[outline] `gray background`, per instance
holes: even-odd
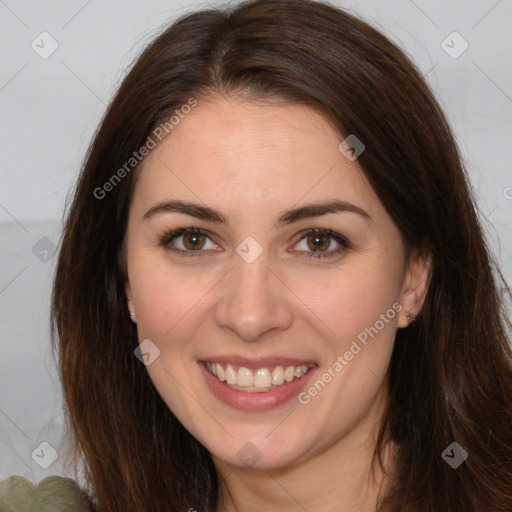
[[[36,481],[52,474],[74,475],[65,463],[64,428],[59,381],[50,349],[48,327],[50,284],[55,258],[51,257],[59,240],[59,230],[68,191],[75,180],[83,156],[96,127],[125,70],[139,50],[166,21],[197,7],[221,5],[227,2],[113,1],[0,1],[0,41],[1,45],[0,88],[1,129],[0,144],[0,250],[1,256],[0,279],[0,479],[15,473]],[[510,150],[512,137],[512,38],[511,34],[512,2],[507,0],[450,1],[443,0],[337,1],[332,3],[352,10],[400,44],[423,71],[451,122],[476,191],[479,209],[490,244],[508,282],[512,283],[512,155]],[[53,44],[59,47],[48,57]]]

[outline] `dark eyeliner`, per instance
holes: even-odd
[[[303,253],[299,257],[320,259],[333,257],[339,255],[346,250],[351,248],[352,246],[347,238],[329,229],[321,228],[311,228],[302,233],[301,237],[297,243],[298,243],[309,236],[314,235],[323,235],[333,239],[334,240],[339,243],[340,247],[332,251],[325,252],[319,251],[314,251]]]
[[[183,235],[192,234],[199,234],[206,237],[212,241],[213,241],[210,233],[200,228],[194,227],[192,226],[187,228],[180,228],[176,230],[169,232],[165,232],[159,237],[160,245],[164,247],[165,249],[186,257],[191,256],[203,256],[206,251],[200,249],[196,251],[191,250],[187,251],[182,250],[171,247],[168,246],[174,239],[179,237]]]
[[[325,252],[319,251],[301,252],[299,257],[320,259],[334,257],[351,248],[351,244],[347,238],[329,229],[319,228],[311,228],[301,233],[301,236],[295,245],[302,241],[305,238],[312,235],[320,235],[325,236],[334,240],[340,245],[336,250]],[[159,238],[159,244],[167,250],[172,251],[180,256],[204,256],[206,251],[201,249],[184,251],[184,250],[171,247],[169,245],[174,239],[186,234],[199,234],[207,238],[214,243],[210,233],[200,228],[194,227],[182,228],[169,232],[164,232]]]

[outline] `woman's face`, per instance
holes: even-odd
[[[426,266],[419,256],[407,260],[401,235],[354,160],[348,159],[338,148],[342,139],[323,116],[304,106],[257,104],[223,98],[199,103],[145,161],[132,199],[126,240],[128,275],[126,291],[135,312],[139,339],[148,362],[146,368],[158,392],[185,428],[211,452],[214,460],[233,465],[278,468],[314,457],[330,447],[360,443],[374,430],[387,396],[385,377],[397,328],[407,326],[407,312],[419,312]],[[194,227],[200,230],[172,235],[173,231]],[[338,208],[325,209],[322,205],[338,201]]]

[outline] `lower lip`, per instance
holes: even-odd
[[[265,392],[246,392],[233,389],[226,384],[215,377],[206,367],[204,362],[198,362],[200,368],[210,389],[219,400],[232,407],[237,409],[255,411],[265,411],[279,406],[287,402],[300,393],[305,386],[311,375],[315,373],[318,367],[311,368],[304,376],[291,382],[285,382],[277,388],[273,390]]]

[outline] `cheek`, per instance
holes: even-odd
[[[146,368],[154,385],[172,412],[179,413],[181,418],[193,418],[193,412],[187,413],[194,408],[189,396],[201,396],[194,388],[196,384],[190,377],[196,371],[193,350],[197,348],[191,341],[204,316],[203,300],[215,282],[207,275],[188,274],[172,269],[164,263],[152,263],[150,258],[142,258],[131,265],[130,284],[136,303],[138,337],[140,341],[150,339],[160,350],[158,358]]]
[[[137,299],[137,322],[140,335],[160,341],[173,334],[175,339],[177,332],[183,332],[186,326],[195,315],[201,299],[207,289],[205,285],[205,280],[187,279],[177,276],[173,277],[159,275],[155,280],[149,276],[136,288],[138,292]]]
[[[212,271],[199,272],[191,269],[180,269],[172,266],[159,254],[148,254],[141,251],[132,258],[130,270],[130,285],[137,316],[137,327],[140,341],[147,338],[155,342],[166,353],[175,353],[183,349],[204,317],[204,308],[208,301],[209,292],[215,288],[215,284],[219,279],[216,273]]]
[[[197,300],[196,296],[200,293],[201,282],[197,280],[194,284],[183,280],[177,272],[172,272],[162,259],[155,251],[139,250],[133,250],[128,266],[129,270],[130,287],[137,315],[137,326],[140,339],[146,338],[160,340],[165,337],[166,333],[170,332]]]
[[[296,279],[293,286],[298,296],[304,299],[305,304],[315,314],[319,328],[331,342],[331,346],[338,353],[345,350],[358,335],[363,334],[376,325],[378,332],[382,331],[382,337],[394,338],[394,333],[397,320],[397,310],[401,308],[398,302],[401,280],[401,274],[398,266],[380,264],[379,260],[344,267],[328,276],[319,274],[316,279]]]
[[[350,272],[340,273],[335,281],[317,279],[314,293],[310,295],[309,305],[323,322],[318,322],[318,331],[324,333],[320,346],[323,356],[321,372],[300,397],[301,403],[310,408],[312,418],[326,418],[321,434],[327,437],[349,432],[364,415],[381,391],[393,348],[399,312],[402,306],[398,303],[399,292],[400,268],[389,265],[363,265],[358,269],[352,266]]]

